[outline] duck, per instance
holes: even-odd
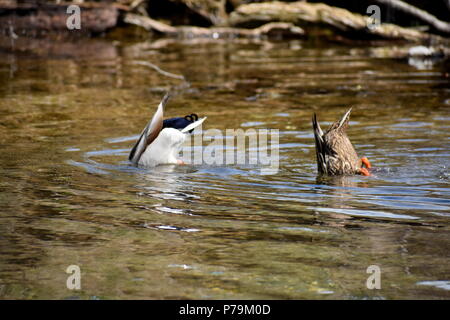
[[[192,114],[182,117],[163,119],[164,109],[171,95],[167,93],[160,102],[153,116],[144,128],[134,146],[131,150],[128,158],[131,163],[138,166],[151,167],[167,164],[171,164],[180,165],[185,164],[182,160],[177,158],[182,145],[185,140],[187,135],[206,120],[206,116],[200,119],[196,114]]]
[[[352,107],[342,117],[341,119],[331,124],[324,134],[318,122],[315,112],[312,118],[312,124],[314,133],[317,164],[319,174],[332,176],[341,175],[353,175],[358,174],[366,176],[370,176],[371,162],[365,157],[359,158],[352,143],[348,137],[346,132],[349,125],[349,120]]]

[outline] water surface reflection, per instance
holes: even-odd
[[[421,71],[405,62],[375,57],[370,48],[290,42],[178,42],[173,40],[113,42],[106,39],[82,45],[94,48],[87,56],[75,47],[67,47],[69,54],[54,51],[65,47],[29,46],[21,52],[0,52],[0,191],[0,296],[4,298],[152,298],[248,298],[309,298],[313,299],[362,298],[448,298],[450,193],[448,169],[450,164],[448,65],[438,64]],[[178,94],[165,111],[167,117],[196,113],[209,116],[203,128],[275,128],[280,130],[280,168],[277,174],[261,175],[259,166],[231,165],[211,165],[163,166],[151,169],[136,168],[127,162],[128,151],[162,95],[170,87],[178,87]],[[376,168],[373,177],[317,178],[310,117],[316,111],[326,126],[351,105],[353,109],[349,134],[359,153],[369,158]],[[78,264],[82,271],[82,291],[73,293],[65,288],[67,265]],[[366,268],[374,263],[382,269],[382,291],[366,289]],[[148,61],[171,73],[185,76],[186,83],[134,62]]]

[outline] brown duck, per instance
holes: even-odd
[[[371,175],[368,170],[372,167],[367,158],[359,158],[351,142],[347,136],[346,131],[348,127],[350,112],[351,114],[351,107],[339,121],[334,122],[324,134],[317,120],[316,114],[315,113],[312,119],[315,141],[318,170],[320,174],[329,175],[346,175],[361,174],[367,176]]]

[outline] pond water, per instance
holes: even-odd
[[[177,41],[168,39],[119,41],[107,38],[54,44],[37,39],[14,51],[0,51],[0,299],[308,299],[450,299],[450,91],[449,64],[440,63],[418,67],[403,59],[387,59],[374,54],[378,50],[389,50],[393,44],[377,47],[296,41]],[[279,129],[279,169],[272,174],[261,174],[260,165],[220,164],[195,164],[138,169],[127,161],[128,152],[166,91],[174,87],[177,93],[165,110],[166,118],[194,113],[208,117],[198,135],[209,129]],[[323,128],[340,117],[349,107],[353,108],[348,134],[360,156],[367,156],[375,169],[373,176],[318,178],[310,116],[316,111]],[[81,267],[81,291],[69,290],[66,286],[69,265]],[[370,289],[366,285],[371,264],[381,268],[381,289]],[[184,81],[171,75],[184,75]]]

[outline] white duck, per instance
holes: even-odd
[[[168,92],[159,104],[155,113],[142,132],[139,138],[129,154],[129,159],[133,164],[138,165],[151,167],[163,164],[183,164],[183,160],[177,159],[181,146],[185,140],[186,134],[191,133],[193,129],[202,124],[206,117],[199,119],[195,113],[184,117],[174,118],[163,120],[163,109],[170,97]]]

